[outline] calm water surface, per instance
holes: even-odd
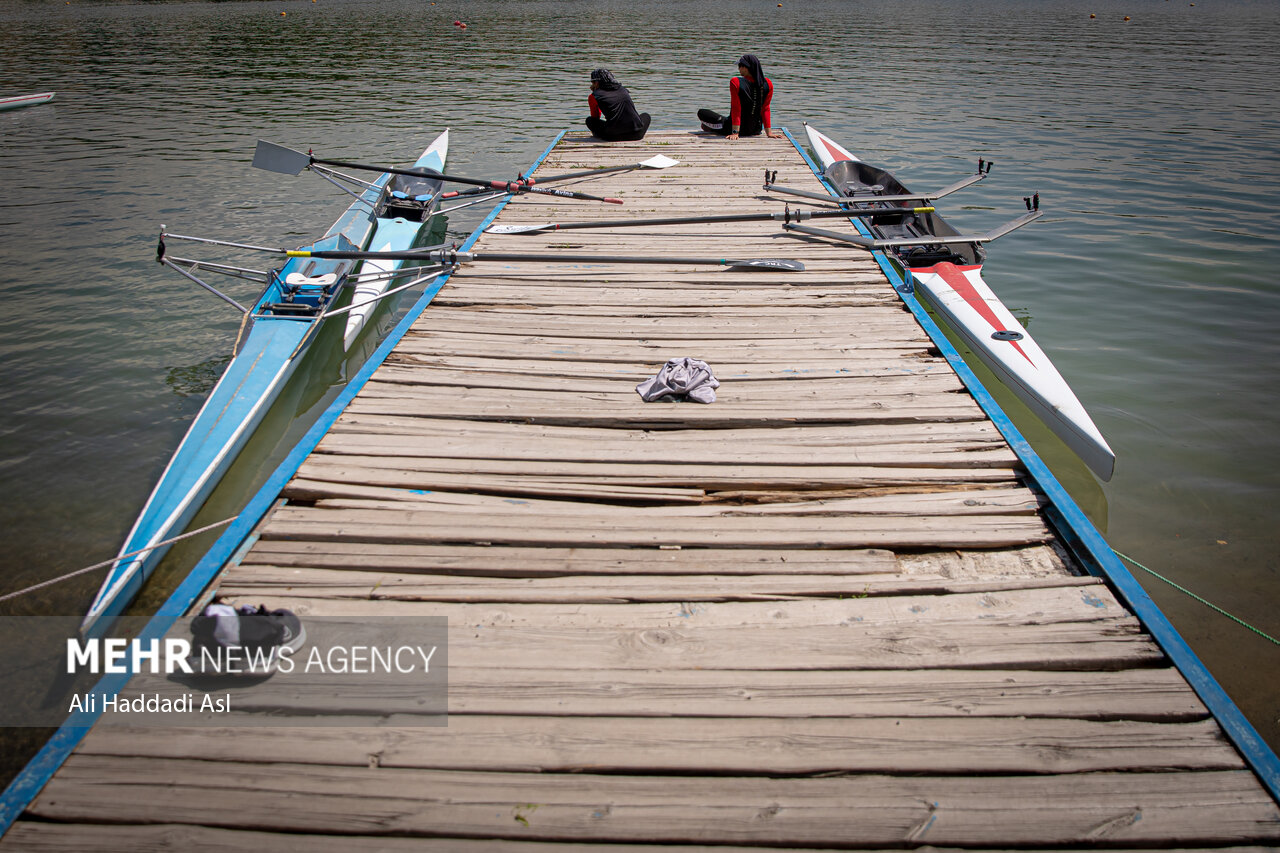
[[[697,106],[720,106],[738,54],[755,51],[775,82],[774,123],[799,133],[806,119],[915,188],[938,188],[971,171],[980,155],[997,163],[988,181],[943,200],[945,215],[961,229],[985,230],[1018,214],[1023,196],[1039,190],[1048,216],[991,246],[986,280],[1041,341],[1120,457],[1114,481],[1102,486],[1050,436],[1009,407],[1064,484],[1116,547],[1274,635],[1280,635],[1276,508],[1279,497],[1280,287],[1271,264],[1280,245],[1280,8],[1271,2],[1148,0],[972,0],[663,2],[354,2],[0,2],[0,96],[54,90],[50,105],[0,114],[0,480],[4,562],[0,590],[10,590],[112,556],[226,359],[238,323],[233,311],[153,263],[157,228],[276,246],[301,244],[323,231],[345,206],[342,195],[313,176],[289,178],[248,167],[259,137],[338,158],[408,162],[444,127],[452,128],[451,172],[510,177],[532,161],[558,131],[582,121],[589,68],[610,66],[662,129],[692,128]],[[1139,578],[1272,745],[1280,745],[1280,649],[1144,575]],[[232,514],[357,365],[317,355],[201,517],[211,521]],[[0,612],[80,615],[101,580],[96,574],[3,606]],[[207,542],[176,550],[133,618],[141,619]],[[461,239],[482,214],[451,216],[449,233]],[[759,33],[754,39],[724,40],[724,31]]]

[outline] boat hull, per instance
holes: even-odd
[[[144,552],[115,562],[80,627],[83,634],[94,637],[112,623],[135,596],[170,547],[161,544],[186,527],[242,449],[302,359],[306,345],[319,326],[318,312],[326,301],[344,284],[351,262],[298,258],[290,260],[275,276],[254,307],[233,358],[205,402],[153,490],[119,553],[123,555]],[[352,250],[356,246],[340,234],[318,241],[313,248]],[[282,304],[306,307],[309,300],[316,303],[316,314],[295,316],[278,309]]]
[[[55,93],[51,92],[28,95],[0,98],[0,111],[11,110],[48,102],[54,98]]]
[[[351,275],[352,261],[293,258],[275,275],[256,302],[236,344],[235,355],[194,420],[144,506],[80,627],[84,636],[101,636],[136,596],[170,547],[156,544],[167,541],[186,528],[238,455],[296,370],[323,322],[323,312],[334,303]],[[375,180],[335,223],[326,235],[309,248],[351,250],[367,246],[378,225],[378,214],[387,210],[389,174]],[[390,248],[409,248],[408,243]],[[396,239],[413,239],[399,234]]]
[[[947,249],[958,253],[956,257],[942,260],[927,251],[900,250],[899,257],[911,270],[916,285],[946,324],[992,372],[1102,480],[1111,480],[1116,457],[1084,407],[1043,350],[982,279],[981,266],[985,256],[977,245],[963,245]],[[806,124],[809,141],[823,169],[843,193],[852,176],[869,181],[868,174],[875,175],[875,194],[907,194],[905,188],[886,172],[865,165],[854,154]],[[959,233],[935,214],[927,214],[928,219],[917,222],[914,229],[939,236],[950,236]],[[881,229],[872,218],[871,225],[879,237],[897,237],[910,232],[899,220]]]

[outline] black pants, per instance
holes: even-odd
[[[586,118],[586,124],[593,136],[606,141],[637,141],[643,139],[651,123],[651,116],[647,113],[640,113],[639,118],[643,126],[640,130],[628,133],[618,133],[612,130],[603,118],[591,117]]]
[[[726,136],[733,132],[729,117],[708,109],[698,109],[698,115],[703,131]],[[739,136],[753,136],[761,134],[761,130],[752,131],[745,127],[740,130]]]

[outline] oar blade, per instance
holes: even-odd
[[[805,268],[802,262],[788,259],[752,259],[748,260],[729,260],[724,263],[730,269],[748,269],[764,271],[803,271]]]
[[[660,154],[639,163],[642,168],[657,169],[664,169],[680,164],[678,160]]]
[[[267,141],[259,140],[252,163],[253,167],[269,171],[292,175],[297,175],[311,164],[311,156]]]
[[[553,224],[527,225],[517,225],[519,224],[508,225],[494,224],[485,229],[485,233],[500,234],[509,234],[532,233],[556,228]]]

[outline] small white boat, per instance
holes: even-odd
[[[55,93],[51,92],[42,93],[4,98],[0,98],[0,111],[14,109],[48,102],[54,98]]]
[[[1114,472],[1115,455],[1081,403],[1038,344],[985,283],[980,272],[986,255],[979,243],[992,239],[1022,223],[1013,223],[988,235],[965,238],[933,211],[903,216],[863,219],[877,239],[865,242],[867,248],[891,250],[910,270],[915,282],[947,324],[996,375],[1011,390],[1105,482]],[[828,180],[853,207],[880,204],[888,200],[914,199],[925,205],[931,197],[911,194],[892,174],[866,163],[828,137],[806,124],[806,134]]]

